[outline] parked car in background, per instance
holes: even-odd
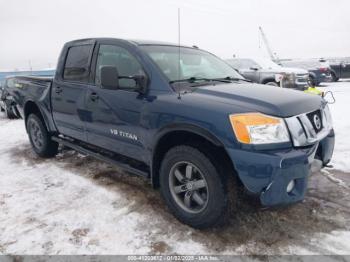
[[[229,64],[247,79],[257,83],[278,86],[289,88],[296,89],[304,91],[308,88],[308,80],[309,76],[308,71],[304,69],[294,68],[289,68],[278,65],[272,61],[267,59],[246,59],[248,58],[241,59],[236,58],[225,60]]]
[[[249,83],[230,66],[219,58],[203,50],[173,44],[145,41],[130,41],[118,39],[100,38],[78,40],[67,43],[63,48],[54,78],[20,77],[17,84],[24,84],[14,96],[23,113],[29,140],[35,153],[42,157],[52,157],[57,154],[59,143],[83,153],[114,164],[125,170],[148,178],[156,188],[160,187],[162,195],[169,208],[179,220],[196,228],[210,227],[224,221],[237,202],[238,197],[228,197],[244,191],[237,187],[243,187],[258,198],[263,206],[268,207],[292,204],[301,201],[305,196],[311,167],[322,168],[331,160],[335,138],[329,109],[326,101],[321,97],[270,86]],[[291,70],[293,74],[298,74],[298,70]],[[289,71],[275,70],[279,73]]]
[[[12,119],[19,118],[20,114],[16,107],[16,104],[14,100],[12,95],[10,95],[9,90],[10,87],[14,88],[15,87],[16,79],[13,77],[8,77],[10,78],[6,78],[0,88],[0,110],[1,112],[5,112],[5,114],[7,118]]]
[[[339,80],[341,78],[350,78],[350,58],[344,58],[342,59],[328,59],[329,64],[331,69],[331,73],[332,79],[334,82]]]
[[[324,82],[328,82],[332,79],[330,67],[326,64],[319,61],[307,60],[290,60],[288,61],[281,61],[281,65],[287,67],[293,67],[302,68],[308,71],[309,73],[309,82],[311,86],[317,86],[321,83]]]

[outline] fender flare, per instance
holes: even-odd
[[[172,132],[179,131],[185,131],[190,132],[203,137],[210,141],[212,143],[217,146],[224,146],[222,142],[211,132],[203,127],[197,125],[185,123],[173,123],[175,124],[168,125],[160,129],[156,135],[156,137],[155,141],[152,146],[152,151],[154,151],[162,137]]]
[[[179,131],[183,131],[192,133],[201,137],[207,140],[216,146],[224,148],[224,145],[212,132],[205,128],[193,124],[181,123],[172,124],[161,128],[155,136],[155,141],[152,145],[151,150],[152,153],[150,161],[150,179],[153,187],[157,187],[157,176],[156,171],[157,167],[155,165],[157,153],[161,139],[168,134]]]
[[[267,78],[263,78],[261,81],[261,84],[265,84],[269,82],[276,82],[277,83],[275,78],[273,77],[265,77]]]
[[[46,117],[39,105],[34,101],[30,99],[27,99],[23,104],[23,114],[25,125],[26,130],[27,128],[26,124],[27,120],[27,117],[30,115],[26,113],[26,108],[29,103],[33,103],[38,109],[43,120],[43,122],[47,130],[50,130],[48,125]]]

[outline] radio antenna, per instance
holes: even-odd
[[[180,39],[181,33],[181,27],[180,18],[181,20],[180,12],[180,8],[178,8],[178,79],[179,81],[181,76],[180,72],[181,68],[180,59],[180,45],[181,37]],[[178,99],[180,99],[181,98],[180,91],[179,91],[178,95]]]

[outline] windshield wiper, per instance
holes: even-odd
[[[169,81],[170,84],[182,82],[194,83],[198,81],[211,82],[221,82],[230,83],[232,79],[226,78],[203,78],[189,77],[191,78],[175,80]]]
[[[219,81],[221,80],[230,81],[240,81],[251,82],[253,81],[243,78],[238,78],[227,76],[229,77],[221,78],[216,78],[211,80],[215,81]]]

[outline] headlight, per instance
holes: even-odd
[[[287,128],[283,119],[270,116],[259,113],[248,113],[244,114],[233,114],[229,116],[232,127],[235,134],[237,138],[241,143],[248,144],[265,144],[278,143],[289,142],[290,140]]]

